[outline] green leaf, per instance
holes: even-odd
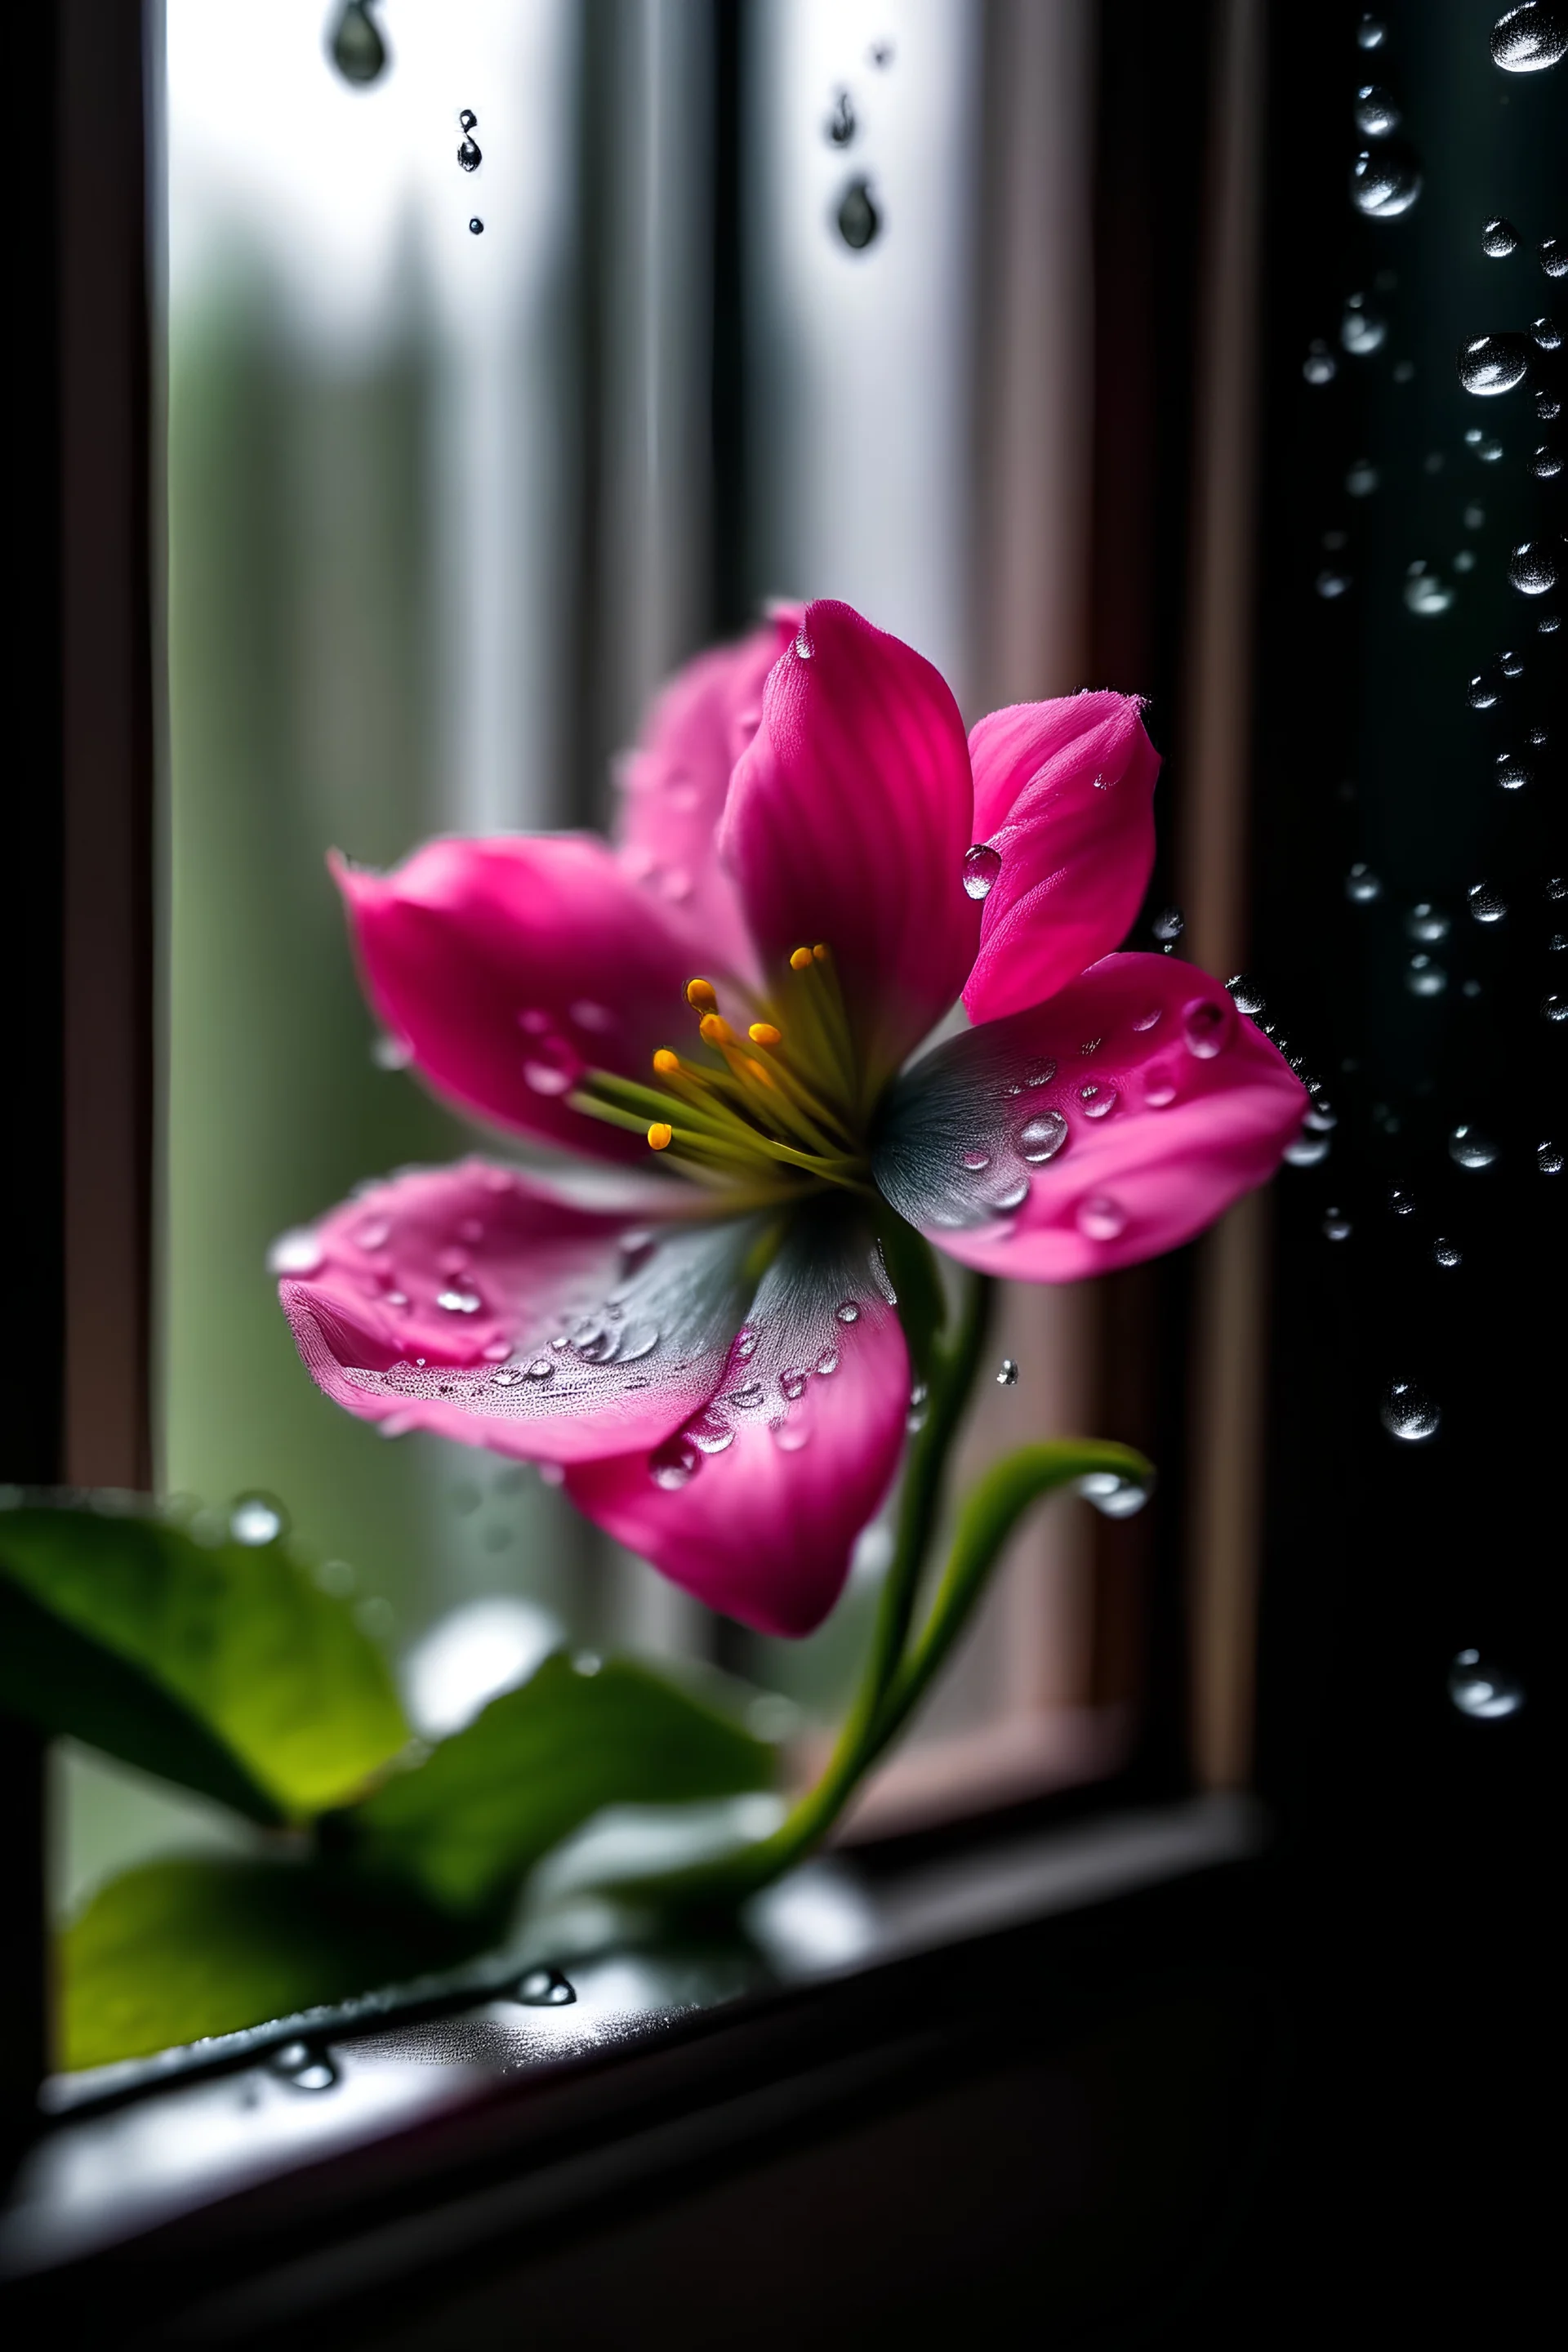
[[[165,1519],[76,1508],[28,1507],[0,1512],[0,1593],[6,1595],[0,1654],[0,1703],[53,1734],[68,1734],[230,1803],[261,1821],[308,1815],[353,1793],[406,1743],[409,1734],[384,1658],[359,1630],[346,1603],[322,1593],[283,1543],[205,1546]]]
[[[450,1921],[407,1906],[395,1906],[301,1864],[192,1857],[160,1861],[130,1871],[103,1886],[58,1941],[59,2063],[68,2070],[100,2065],[331,2003],[454,1963],[473,1948],[474,1937],[457,1934]]]
[[[437,1747],[424,1765],[388,1780],[362,1803],[325,1825],[357,1869],[377,1879],[401,1884],[457,1913],[498,1915],[509,1904],[526,1871],[571,1832],[602,1808],[618,1802],[670,1803],[731,1795],[769,1787],[775,1772],[773,1752],[730,1718],[641,1666],[616,1661],[586,1676],[560,1654],[547,1660],[526,1685],[494,1700],[461,1732]]]

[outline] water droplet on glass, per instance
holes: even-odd
[[[1511,585],[1521,593],[1533,596],[1548,593],[1558,584],[1560,559],[1560,550],[1547,541],[1525,541],[1511,550],[1509,564],[1509,578]]]
[[[1523,381],[1529,368],[1531,351],[1528,339],[1517,333],[1493,333],[1468,340],[1460,348],[1458,359],[1458,376],[1465,391],[1478,396],[1497,396],[1512,389]]]
[[[1331,1207],[1325,1211],[1321,1226],[1325,1237],[1334,1242],[1339,1242],[1350,1237],[1352,1230],[1352,1221],[1337,1208]]]
[[[1067,1119],[1058,1111],[1050,1110],[1032,1118],[1019,1129],[1017,1146],[1021,1157],[1031,1164],[1042,1164],[1057,1155],[1068,1140],[1069,1132]]]
[[[1346,896],[1354,902],[1363,904],[1373,902],[1382,897],[1383,889],[1381,879],[1363,862],[1357,861],[1350,869],[1345,885]]]
[[[682,1489],[700,1466],[700,1456],[696,1447],[689,1442],[684,1433],[677,1433],[649,1454],[647,1467],[652,1483],[665,1491],[674,1492]]]
[[[1345,488],[1351,496],[1359,498],[1370,495],[1378,488],[1381,478],[1378,469],[1367,460],[1363,459],[1355,462],[1347,472],[1345,478]]]
[[[844,243],[853,251],[863,251],[871,246],[879,232],[880,217],[873,202],[867,179],[858,176],[850,181],[840,200],[836,217],[838,233]]]
[[[1434,1261],[1440,1268],[1448,1269],[1457,1268],[1462,1262],[1462,1254],[1457,1244],[1445,1236],[1440,1235],[1434,1241],[1432,1252]]]
[[[326,2091],[335,2086],[339,2080],[338,2068],[326,2049],[321,2045],[300,2040],[283,2044],[272,2053],[268,2062],[269,2071],[295,2088],[311,2093]]]
[[[1342,345],[1348,353],[1357,356],[1369,355],[1381,348],[1386,338],[1386,322],[1381,316],[1366,308],[1363,296],[1356,295],[1348,298],[1342,320],[1340,331]]]
[[[1507,257],[1516,250],[1520,242],[1518,232],[1506,218],[1499,216],[1487,221],[1483,226],[1480,239],[1482,253],[1490,257]]]
[[[468,226],[469,233],[476,236],[483,234],[484,224],[481,218],[476,215],[469,218]]]
[[[1483,709],[1494,707],[1498,698],[1496,688],[1491,681],[1483,675],[1478,675],[1471,679],[1467,693],[1467,698],[1471,709]]]
[[[1546,422],[1556,419],[1561,413],[1561,403],[1555,396],[1545,391],[1537,392],[1533,404],[1536,415]]]
[[[1562,471],[1562,460],[1560,453],[1548,445],[1542,445],[1532,454],[1530,463],[1530,470],[1535,478],[1543,479],[1553,478]]]
[[[1505,754],[1498,764],[1497,782],[1500,788],[1509,793],[1524,789],[1531,781],[1531,772],[1526,763]]]
[[[514,1998],[521,2006],[561,2007],[573,2004],[576,2000],[575,1990],[567,1977],[557,1968],[540,1966],[530,1969],[521,1976],[516,1987]]]
[[[1226,1044],[1228,1024],[1226,1007],[1208,1001],[1201,1001],[1187,1007],[1184,1020],[1184,1035],[1188,1050],[1199,1059],[1215,1058]]]
[[[1498,1148],[1493,1140],[1476,1129],[1472,1124],[1466,1122],[1455,1127],[1447,1139],[1448,1154],[1457,1165],[1468,1171],[1478,1171],[1490,1167],[1498,1159]]]
[[[1151,928],[1155,939],[1164,944],[1173,944],[1181,938],[1184,929],[1184,919],[1180,910],[1173,906],[1163,909],[1153,919]]]
[[[963,881],[965,893],[973,899],[980,900],[986,897],[1000,874],[1002,862],[999,852],[986,845],[975,845],[966,851],[963,863]]]
[[[1558,1024],[1568,1019],[1568,996],[1551,994],[1542,1001],[1542,1013],[1550,1023]]]
[[[277,1276],[308,1276],[318,1270],[325,1260],[325,1251],[317,1234],[310,1229],[300,1228],[286,1232],[274,1242],[268,1253],[267,1264],[269,1271]]]
[[[1076,1221],[1081,1233],[1091,1240],[1108,1242],[1115,1240],[1124,1232],[1127,1222],[1126,1213],[1118,1202],[1109,1195],[1092,1195],[1079,1204]]]
[[[1000,1386],[1010,1387],[1016,1385],[1018,1378],[1018,1366],[1016,1360],[1009,1357],[1005,1357],[995,1376],[995,1383]]]
[[[1512,8],[1496,21],[1490,35],[1491,56],[1500,68],[1514,73],[1530,73],[1554,67],[1568,51],[1568,14],[1549,0],[1525,0],[1525,5]]]
[[[1541,265],[1545,274],[1555,279],[1568,275],[1568,242],[1554,237],[1543,240],[1538,249]]]
[[[844,148],[853,142],[858,127],[858,120],[850,95],[847,89],[840,89],[837,94],[833,110],[825,126],[825,136],[831,144]]]
[[[1391,1435],[1406,1442],[1421,1442],[1435,1436],[1440,1423],[1440,1411],[1414,1382],[1396,1380],[1384,1391],[1380,1416],[1384,1426]]]
[[[1500,1720],[1517,1713],[1524,1705],[1524,1694],[1517,1680],[1494,1664],[1483,1659],[1476,1649],[1467,1648],[1456,1655],[1447,1676],[1447,1693],[1454,1706],[1462,1713],[1477,1720]]]
[[[1413,1214],[1417,1205],[1414,1194],[1403,1187],[1395,1185],[1388,1187],[1387,1204],[1391,1213],[1402,1217]],[[1391,1130],[1397,1123],[1388,1121]]]
[[[370,0],[346,0],[332,33],[331,53],[333,65],[343,79],[354,86],[366,87],[379,79],[387,65],[387,52],[384,39],[369,11]]]
[[[1381,138],[1396,130],[1401,119],[1400,110],[1391,95],[1384,89],[1375,84],[1364,84],[1357,89],[1354,104],[1355,127],[1367,138]]]
[[[233,1541],[247,1547],[264,1547],[278,1539],[285,1532],[286,1519],[280,1506],[268,1496],[255,1493],[242,1497],[233,1506],[229,1519],[229,1532]]]
[[[1450,584],[1430,570],[1425,561],[1416,561],[1408,567],[1403,593],[1406,608],[1418,616],[1430,617],[1447,612],[1455,601],[1456,592]]]
[[[1531,322],[1531,334],[1539,348],[1547,351],[1555,351],[1561,347],[1563,334],[1554,320],[1547,316],[1541,316]]]
[[[457,160],[465,173],[471,173],[479,167],[482,161],[482,152],[471,137],[465,136],[457,152]]]
[[[1406,915],[1405,928],[1409,938],[1426,944],[1433,944],[1447,937],[1451,927],[1448,916],[1431,902],[1422,901],[1415,904]]]
[[[1310,384],[1321,385],[1332,380],[1336,373],[1336,362],[1325,344],[1320,340],[1311,343],[1302,367],[1303,377]]]
[[[1503,919],[1507,912],[1506,902],[1496,889],[1485,883],[1477,883],[1467,891],[1467,902],[1473,919],[1481,924],[1491,925]]]
[[[1086,1475],[1077,1482],[1077,1491],[1103,1516],[1112,1518],[1124,1518],[1134,1515],[1145,1506],[1152,1491],[1152,1479],[1145,1481],[1109,1472],[1098,1472]]]
[[[835,1310],[837,1318],[842,1324],[852,1325],[859,1319],[860,1308],[854,1301],[843,1301]]]
[[[1422,176],[1412,152],[1400,141],[1377,142],[1357,155],[1352,165],[1351,186],[1352,200],[1363,215],[1377,219],[1394,218],[1412,208],[1421,191]]]
[[[1554,1176],[1562,1173],[1564,1166],[1564,1155],[1562,1148],[1550,1139],[1544,1139],[1536,1146],[1536,1163],[1538,1171],[1544,1175]]]

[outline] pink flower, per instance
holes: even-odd
[[[911,1368],[875,1232],[892,1211],[966,1265],[1030,1280],[1066,1281],[1144,1259],[1186,1240],[1273,1171],[1308,1102],[1278,1052],[1210,978],[1176,959],[1114,950],[1140,906],[1152,863],[1155,759],[1133,698],[1103,692],[994,712],[966,740],[952,695],[930,663],[840,604],[820,602],[692,665],[668,688],[627,770],[617,846],[583,836],[435,840],[386,877],[337,866],[369,997],[437,1090],[496,1126],[600,1163],[598,1187],[481,1160],[392,1178],[331,1213],[291,1253],[280,1293],[304,1360],[325,1392],[363,1418],[439,1433],[563,1468],[571,1496],[590,1517],[708,1603],[769,1633],[805,1633],[837,1600],[854,1538],[889,1487],[904,1435]],[[973,1025],[907,1063],[961,993]]]

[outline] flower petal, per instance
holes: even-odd
[[[1063,1282],[1147,1259],[1189,1239],[1272,1172],[1309,1107],[1308,1095],[1281,1055],[1210,977],[1179,961],[1142,953],[1109,956],[1045,1004],[972,1030],[939,1047],[901,1077],[889,1103],[873,1160],[877,1181],[895,1208],[949,1254],[972,1266],[1025,1279]]]
[[[974,840],[999,854],[1001,867],[984,899],[981,944],[963,997],[972,1020],[987,1022],[1038,1004],[1120,944],[1139,910],[1152,868],[1155,845],[1152,802],[1160,761],[1143,728],[1138,698],[1110,692],[1086,692],[1075,697],[1005,709],[983,719],[969,737],[975,790]]]
[[[804,608],[791,605],[739,642],[706,652],[684,667],[661,692],[650,711],[638,746],[623,763],[616,831],[621,865],[667,911],[670,920],[701,945],[704,961],[749,976],[754,961],[735,887],[718,859],[717,836],[732,772],[760,724],[763,688],[771,667],[794,637]]]
[[[471,1159],[447,1169],[409,1172],[371,1188],[275,1250],[282,1303],[306,1365],[325,1392],[359,1417],[384,1423],[391,1434],[416,1427],[523,1458],[564,1462],[658,1444],[706,1402],[718,1384],[753,1281],[746,1264],[760,1237],[756,1222],[657,1223],[614,1208],[583,1206],[529,1175]]]
[[[908,1351],[867,1233],[819,1218],[799,1220],[763,1279],[712,1403],[664,1448],[578,1466],[568,1473],[568,1491],[588,1516],[709,1605],[763,1632],[799,1637],[822,1622],[843,1586],[855,1538],[876,1511],[893,1475],[904,1434],[910,1381]]]
[[[442,1094],[504,1127],[612,1160],[647,1158],[641,1139],[574,1111],[565,1098],[586,1066],[646,1078],[652,1051],[690,1023],[681,997],[693,953],[601,842],[582,835],[432,840],[385,877],[331,862],[346,903],[367,992],[385,1025],[408,1045],[416,1066]]]
[[[761,729],[733,773],[720,848],[736,880],[764,968],[776,970],[795,948],[826,940],[832,948],[854,1024],[874,1079],[889,1074],[953,1003],[973,963],[980,911],[963,887],[963,860],[972,840],[973,789],[961,719],[950,690],[931,664],[842,604],[818,601],[808,606],[792,646],[768,677]]]

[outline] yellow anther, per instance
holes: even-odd
[[[721,1046],[734,1043],[733,1034],[728,1023],[717,1013],[710,1012],[704,1015],[700,1024],[700,1033],[704,1041],[711,1045]]]
[[[705,978],[696,977],[688,982],[685,992],[687,1001],[691,1007],[709,1013],[714,1012],[717,1004],[716,992],[711,983]]]
[[[673,1139],[673,1129],[668,1122],[655,1121],[649,1125],[647,1130],[647,1141],[653,1150],[661,1151],[668,1148]]]
[[[809,969],[813,961],[813,953],[809,948],[802,947],[793,951],[789,959],[791,969],[798,972],[804,971]]]
[[[668,1049],[659,1049],[652,1055],[652,1067],[657,1074],[664,1077],[669,1077],[679,1075],[680,1068],[679,1057]]]
[[[767,1022],[758,1022],[749,1026],[748,1034],[752,1042],[761,1046],[772,1048],[781,1044],[782,1033],[774,1024]]]
[[[830,960],[829,948],[824,943],[816,943],[811,951],[814,961],[819,964],[827,963]]]

